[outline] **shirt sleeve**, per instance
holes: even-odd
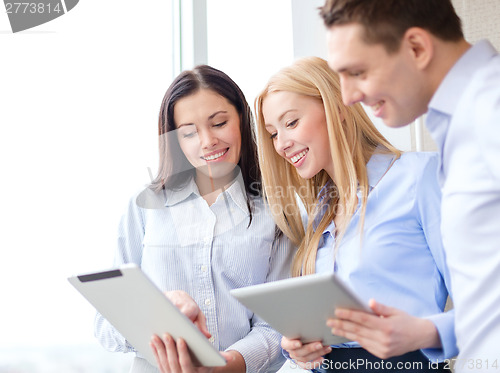
[[[437,174],[438,160],[437,156],[431,156],[425,167],[419,180],[417,186],[416,194],[421,226],[424,232],[429,249],[433,257],[439,272],[435,276],[440,276],[439,282],[446,287],[447,293],[451,298],[451,287],[449,271],[446,262],[445,253],[442,242],[440,225],[441,219],[441,193],[437,178]],[[422,352],[431,360],[442,360],[458,355],[458,349],[454,329],[455,310],[448,311],[426,317],[433,322],[438,332],[441,341],[442,347],[437,349],[435,348],[423,349]],[[445,305],[446,299],[443,299],[443,309]]]
[[[226,350],[237,350],[243,357],[246,364],[246,371],[250,373],[271,372],[277,372],[285,361],[281,348],[281,334],[274,330],[263,320],[254,314],[251,321],[252,325],[250,332],[242,339],[229,346]],[[270,260],[270,267],[267,277],[266,282],[268,282],[290,277],[291,264],[294,253],[293,247],[288,239],[283,234],[273,242],[272,254]]]
[[[137,206],[135,196],[130,201],[126,212],[121,219],[118,228],[118,236],[113,266],[116,267],[126,263],[134,263],[140,266],[142,255],[142,245],[144,234],[144,224],[141,209]],[[97,312],[94,321],[94,335],[102,346],[108,351],[117,352],[135,352],[135,350],[128,342],[101,314]]]

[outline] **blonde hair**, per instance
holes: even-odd
[[[358,204],[357,191],[361,190],[361,216],[359,228],[362,232],[369,188],[366,164],[375,150],[394,154],[398,159],[402,153],[392,146],[375,127],[359,103],[348,107],[342,104],[339,78],[328,66],[326,61],[318,57],[305,57],[297,60],[290,66],[284,68],[271,77],[264,89],[255,100],[259,160],[262,176],[264,195],[277,225],[298,248],[291,273],[295,276],[314,273],[317,249],[322,233],[335,218],[343,213],[344,217],[336,227],[336,248],[342,238]],[[265,122],[262,110],[263,102],[268,95],[280,91],[290,92],[318,99],[324,107],[334,172],[336,180],[329,192],[329,198],[320,197],[319,193],[331,179],[324,169],[309,180],[300,178],[295,168],[275,151],[273,142],[265,128]],[[304,230],[297,198],[301,200],[307,212],[308,222],[306,230]],[[316,227],[313,222],[322,215],[321,219]]]

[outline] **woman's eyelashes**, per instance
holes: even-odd
[[[293,128],[297,126],[299,119],[296,119],[289,122],[285,123],[285,127],[288,128]],[[277,138],[278,132],[276,131],[277,132],[270,133],[270,139],[272,139],[273,140]]]
[[[197,133],[198,132],[197,128],[193,125],[194,128],[185,130],[182,132],[181,133],[182,138],[190,138],[194,137]],[[219,128],[224,127],[227,123],[227,119],[226,121],[218,123],[211,125],[212,127]]]
[[[226,121],[216,124],[213,125],[213,127],[222,127],[227,124],[227,119]]]
[[[192,128],[183,128],[179,131],[181,131],[180,135],[181,133],[182,138],[190,138],[194,137],[197,133],[197,130],[195,126],[188,126]]]

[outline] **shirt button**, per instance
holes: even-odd
[[[206,304],[204,305],[208,305],[207,306],[211,304],[211,300],[207,298],[204,303]]]
[[[207,266],[206,265],[202,265],[201,267],[201,271],[204,272],[208,271],[207,270]]]
[[[209,339],[209,342],[212,343],[213,343],[215,339],[212,335]]]

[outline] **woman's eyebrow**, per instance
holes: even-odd
[[[213,119],[216,115],[223,113],[227,113],[227,111],[221,110],[212,114],[208,117],[208,121],[209,120]],[[185,123],[178,125],[176,128],[178,129],[184,126],[196,125],[193,123]]]
[[[287,110],[284,112],[279,116],[278,121],[282,121],[283,117],[287,114],[291,112],[294,112],[298,110],[295,109],[291,109]]]
[[[178,125],[176,128],[178,129],[184,126],[187,126],[194,125],[194,123],[185,123]]]
[[[213,119],[215,116],[221,113],[227,113],[227,111],[219,110],[221,111],[218,111],[214,113],[208,117],[209,120]]]

